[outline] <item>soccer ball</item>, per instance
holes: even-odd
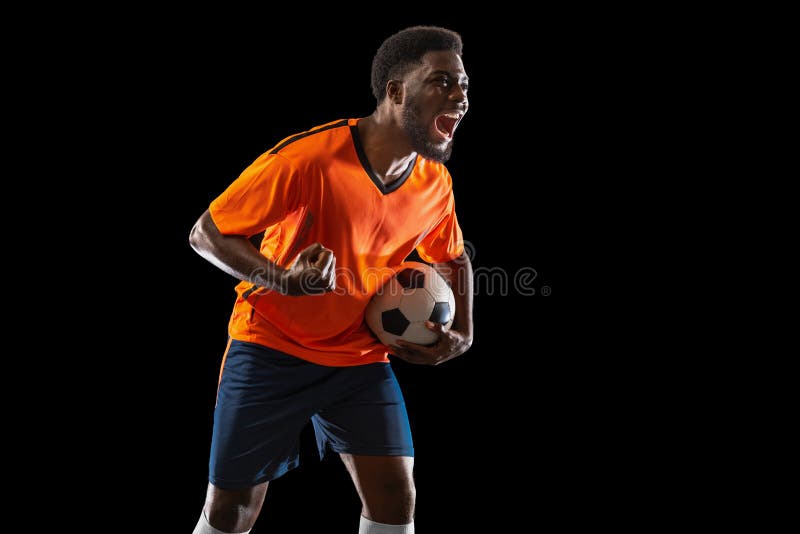
[[[430,321],[442,324],[448,329],[452,324],[455,311],[455,300],[452,290],[442,276],[427,264],[409,261],[402,264],[391,279],[373,296],[366,309],[365,316],[367,325],[383,344],[390,345],[401,339],[414,343],[428,345],[437,342],[438,335],[426,327],[425,322]]]

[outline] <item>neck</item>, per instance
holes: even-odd
[[[374,113],[358,122],[359,135],[366,155],[372,168],[384,184],[388,184],[400,177],[417,154],[412,149],[407,135],[397,119],[379,106]]]

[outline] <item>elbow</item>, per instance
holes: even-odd
[[[204,216],[200,217],[191,230],[189,234],[189,244],[195,251],[200,252],[206,248],[209,241],[209,234],[206,228],[206,217],[204,213]]]
[[[198,221],[192,228],[189,233],[189,244],[194,250],[198,250],[201,240],[201,235],[202,231],[200,227],[200,222]]]

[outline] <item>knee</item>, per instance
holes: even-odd
[[[204,512],[210,525],[223,532],[238,533],[247,531],[252,528],[259,514],[266,489],[266,484],[244,490],[222,490],[211,485],[207,494]]]
[[[376,505],[372,507],[377,514],[385,518],[391,518],[391,521],[384,521],[389,523],[400,522],[408,522],[413,518],[416,496],[416,491],[413,479],[410,478],[404,479],[392,479],[383,481],[377,489],[379,496],[372,504]]]
[[[204,511],[209,524],[218,530],[228,533],[235,533],[244,532],[251,529],[257,518],[258,512],[253,507],[242,504],[213,501],[206,503]]]

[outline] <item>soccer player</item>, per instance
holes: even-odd
[[[428,322],[440,339],[430,347],[401,342],[389,348],[393,355],[413,364],[437,365],[462,354],[472,345],[472,271],[456,216],[451,178],[444,165],[451,153],[454,133],[466,112],[468,79],[461,59],[462,41],[458,33],[439,27],[411,27],[389,37],[379,48],[372,63],[372,88],[378,107],[369,117],[337,120],[288,137],[258,158],[213,202],[191,231],[190,244],[201,256],[238,279],[237,298],[229,324],[229,343],[222,363],[210,453],[208,497],[194,534],[249,533],[260,511],[269,483],[298,465],[298,437],[307,421],[312,420],[321,456],[329,449],[340,455],[362,500],[360,533],[413,534],[415,488],[412,474],[414,450],[403,398],[385,350],[364,324],[364,310],[384,274],[404,261],[414,249],[450,282],[456,298],[456,315],[450,330]],[[248,238],[264,232],[259,251]]]

